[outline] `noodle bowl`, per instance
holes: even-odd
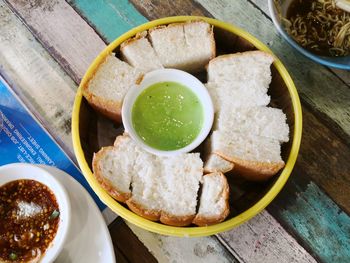
[[[286,18],[282,18],[283,23],[286,30],[301,46],[318,55],[331,56],[346,56],[350,54],[350,13],[336,7],[334,0],[294,0],[289,7]],[[275,0],[275,4],[280,1]]]

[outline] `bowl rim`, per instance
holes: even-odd
[[[145,150],[153,154],[164,156],[172,156],[183,153],[188,153],[200,145],[207,137],[212,127],[214,118],[214,107],[208,91],[201,81],[191,74],[185,71],[176,69],[163,68],[151,71],[145,74],[141,83],[130,88],[124,98],[122,108],[122,120],[125,130],[137,144]],[[165,82],[166,81],[175,82],[181,84],[194,93],[199,100],[203,111],[203,122],[199,132],[192,142],[181,148],[174,150],[160,150],[149,145],[144,142],[137,133],[132,123],[132,110],[135,102],[142,92],[151,86],[157,83]]]
[[[59,206],[60,214],[60,219],[58,229],[54,238],[40,258],[40,262],[50,262],[54,261],[62,250],[64,246],[68,236],[70,226],[71,216],[71,205],[69,196],[65,188],[52,174],[41,167],[37,165],[26,163],[13,163],[0,166],[0,173],[2,173],[2,177],[0,174],[0,185],[1,186],[7,183],[18,180],[33,180],[37,181],[46,186],[52,191],[56,198],[57,202]],[[5,180],[1,180],[7,173],[8,176]],[[35,175],[40,174],[40,177]],[[9,177],[15,177],[12,179]],[[19,175],[17,174],[22,173]]]
[[[343,58],[349,58],[349,63],[347,64],[342,64],[332,61],[331,60],[332,57],[329,57],[330,59],[326,59],[327,57],[324,57],[316,55],[312,53],[305,49],[301,46],[284,30],[283,26],[279,22],[277,17],[274,11],[274,0],[269,0],[268,3],[268,7],[270,15],[271,18],[274,25],[277,30],[287,42],[290,45],[302,54],[308,58],[322,65],[334,68],[345,70],[350,70],[350,55]]]
[[[302,110],[297,90],[288,72],[281,62],[265,44],[245,31],[233,25],[211,18],[196,16],[172,16],[151,21],[136,27],[125,33],[109,44],[96,58],[89,67],[82,80],[77,91],[72,112],[72,134],[74,151],[79,165],[86,179],[92,188],[102,201],[111,209],[119,215],[133,224],[150,231],[161,234],[174,236],[191,237],[206,236],[229,230],[245,222],[263,210],[276,196],[285,184],[295,164],[300,146],[302,130]],[[115,200],[102,188],[93,175],[85,158],[82,148],[79,133],[79,120],[80,108],[83,98],[82,89],[87,83],[89,79],[103,59],[123,42],[133,36],[137,33],[159,25],[180,22],[184,22],[198,19],[203,20],[214,26],[238,35],[254,45],[258,49],[271,54],[275,57],[274,65],[287,86],[291,98],[294,114],[294,120],[293,141],[289,156],[285,166],[280,175],[272,186],[258,202],[240,214],[223,222],[211,226],[201,227],[178,227],[170,226],[148,220],[134,213],[120,204]]]

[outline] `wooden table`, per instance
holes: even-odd
[[[195,1],[119,0],[27,0],[0,0],[0,71],[16,92],[67,152],[74,159],[71,138],[71,113],[74,96],[79,82],[91,61],[107,44],[131,28],[152,19],[176,15],[201,15],[216,18],[236,25],[246,30],[268,45],[287,67],[299,91],[303,108],[303,137],[299,157],[288,183],[268,208],[248,222],[230,231],[209,237],[197,238],[180,238],[163,236],[146,231],[124,221],[119,217],[109,226],[118,262],[326,262],[350,262],[350,80],[350,72],[326,68],[307,59],[294,50],[277,34],[269,16],[266,0],[199,0]]]

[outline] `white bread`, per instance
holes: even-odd
[[[197,197],[200,182],[202,181],[203,171],[203,162],[199,157],[199,153],[182,154],[170,157],[158,156],[148,153],[141,148],[127,135],[117,137],[114,147],[110,147],[104,148],[95,154],[93,161],[93,168],[95,176],[105,190],[118,200],[127,204],[131,210],[140,215],[151,220],[159,220],[166,224],[178,226],[183,226],[191,224],[196,213]],[[133,189],[128,191],[129,188]]]
[[[223,106],[227,105],[230,107],[249,107],[264,106],[268,105],[270,101],[270,97],[267,92],[271,78],[270,65],[273,61],[273,56],[261,51],[249,51],[247,52],[223,55],[216,57],[210,61],[207,68],[208,76],[208,82],[206,86],[213,100],[215,111],[218,112]]]
[[[201,226],[205,226],[215,224],[224,220],[228,216],[229,212],[229,186],[226,177],[221,173],[213,173],[203,176],[203,182],[199,208],[196,216],[193,221],[194,224]]]
[[[246,81],[243,83],[236,81],[232,80],[231,82],[226,81],[218,82],[209,82],[205,84],[206,87],[212,99],[214,107],[214,110],[217,114],[222,107],[226,105],[229,107],[239,108],[244,107],[250,107],[265,106],[270,103],[270,97],[267,93],[267,87],[260,85],[254,80]]]
[[[289,128],[286,122],[286,115],[280,109],[268,107],[261,107],[239,108],[231,107],[224,104],[217,116],[214,129],[228,132],[232,131],[269,138],[283,142],[288,142],[289,138]]]
[[[169,68],[175,68],[191,72],[195,72],[203,70],[211,58],[214,58],[216,53],[215,42],[213,32],[213,27],[204,21],[189,21],[191,22],[170,24],[167,26],[160,26],[149,30],[149,37],[153,47],[163,66]]]
[[[131,86],[136,85],[142,80],[143,74],[141,71],[118,59],[114,54],[112,54],[107,56],[105,60],[98,68],[91,79],[82,91],[84,96],[93,108],[115,121],[120,122],[121,120],[121,114],[122,102],[127,91]]]
[[[241,159],[249,161],[259,161],[269,163],[283,162],[280,155],[280,143],[276,140],[255,135],[231,131],[230,132],[226,131],[217,130],[212,133],[210,140],[211,144],[211,151],[223,157],[227,160],[231,161],[235,159]]]
[[[281,155],[281,142],[289,141],[289,128],[286,122],[286,118],[281,110],[266,107],[270,100],[267,92],[271,78],[270,65],[273,61],[273,56],[261,51],[248,51],[250,52],[239,53],[220,56],[210,61],[208,68],[208,81],[206,85],[212,97],[216,112],[216,120],[214,124],[214,131],[207,142],[209,149],[205,163],[205,167],[211,166],[213,153],[234,164],[233,172],[251,180],[265,180],[278,172],[284,165]],[[211,170],[225,172],[220,170],[222,165],[217,165]]]
[[[222,55],[215,58],[210,61],[207,68],[208,78],[208,82],[223,83],[221,82],[228,81],[226,82],[238,81],[243,84],[248,81],[256,80],[258,84],[263,86],[267,89],[269,84],[271,81],[271,77],[270,66],[274,59],[272,55],[262,51],[248,51],[246,52]]]
[[[160,60],[154,50],[152,46],[147,38],[147,32],[142,32],[141,34],[137,34],[134,38],[129,39],[122,43],[120,48],[121,54],[123,59],[131,65],[145,73],[156,69],[163,68]]]
[[[234,168],[234,164],[231,162],[226,160],[220,156],[214,153],[211,153],[207,159],[204,165],[204,173],[212,173],[217,172],[226,173],[230,171]]]

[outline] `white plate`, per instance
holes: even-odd
[[[110,235],[108,229],[100,211],[92,198],[88,193],[74,178],[62,171],[54,167],[39,165],[44,169],[52,174],[66,189],[70,198],[71,206],[71,223],[65,245],[64,246],[60,254],[55,261],[55,263],[77,263],[81,262],[88,263],[115,263],[115,258],[114,251]]]

